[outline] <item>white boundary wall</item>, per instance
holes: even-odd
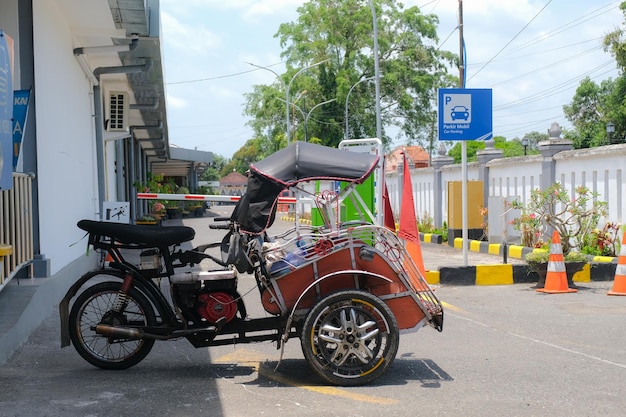
[[[489,211],[490,237],[491,225],[506,224],[511,219],[518,216],[519,212],[513,211],[507,212],[504,222],[502,216],[504,209],[500,207],[489,207],[490,203],[520,199],[524,203],[528,201],[532,189],[541,187],[545,167],[554,169],[555,181],[561,182],[573,197],[577,186],[584,185],[599,194],[598,199],[608,203],[608,216],[601,220],[600,227],[607,221],[623,224],[624,220],[623,211],[626,207],[626,185],[624,175],[624,167],[626,163],[626,145],[619,144],[588,149],[564,151],[556,154],[553,158],[536,155],[494,159],[486,163],[484,167],[476,162],[468,164],[468,180],[479,180],[481,170],[486,168],[488,185],[487,206]],[[441,168],[441,184],[435,184],[435,170],[431,168],[419,168],[410,170],[414,196],[416,215],[421,219],[425,213],[435,219],[437,209],[444,222],[447,218],[448,208],[447,185],[449,181],[461,181],[461,164],[446,165]],[[400,206],[401,178],[396,171],[385,175],[394,214],[398,219]],[[507,225],[507,241],[515,241],[519,234]],[[441,207],[434,207],[435,196],[436,192],[441,193]],[[501,225],[497,230],[502,231]],[[440,227],[441,223],[434,226]]]

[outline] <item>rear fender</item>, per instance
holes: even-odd
[[[343,270],[341,271],[337,271],[326,275],[319,278],[310,284],[302,293],[296,302],[292,310],[290,317],[291,318],[297,310],[300,303],[305,296],[314,288],[321,282],[325,280],[335,278],[339,276],[350,275],[359,275],[359,277],[368,278],[373,278],[382,280],[385,282],[390,283],[394,282],[392,280],[384,276],[366,271],[362,270]],[[356,282],[353,289],[360,289]],[[347,290],[351,288],[343,288]],[[323,296],[329,295],[328,293]]]
[[[392,283],[393,281],[385,276],[362,270],[342,270],[328,274],[319,278],[310,284],[301,294],[294,305],[287,321],[287,324],[284,329],[287,329],[283,335],[283,342],[286,342],[289,336],[289,330],[293,321],[296,312],[301,302],[307,294],[312,290],[321,282],[325,280],[334,278],[345,275],[359,275],[359,277],[370,278],[381,280],[387,283]],[[357,284],[355,281],[354,289],[359,289]],[[323,296],[329,295],[328,293]]]

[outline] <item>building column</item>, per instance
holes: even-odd
[[[442,183],[442,176],[441,169],[443,166],[453,164],[454,158],[446,155],[445,148],[442,143],[438,151],[438,155],[432,158],[433,176],[434,174],[433,185],[433,203],[435,210],[433,214],[433,220],[435,228],[441,228],[443,225],[443,202],[444,186]]]

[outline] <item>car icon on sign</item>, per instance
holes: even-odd
[[[452,120],[456,120],[461,119],[467,121],[469,117],[469,113],[468,109],[464,106],[454,106],[451,112],[451,116]]]

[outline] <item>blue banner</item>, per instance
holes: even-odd
[[[5,35],[0,29],[0,190],[6,190],[12,188],[12,165],[11,161],[12,149],[12,136],[11,131],[12,125],[13,101],[13,96],[10,49]]]
[[[28,109],[30,94],[30,90],[14,90],[13,107],[13,128],[12,132],[13,140],[13,171],[16,169],[22,144]]]

